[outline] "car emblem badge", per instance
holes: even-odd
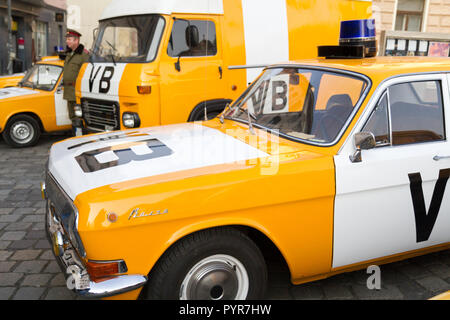
[[[168,213],[168,209],[159,210],[147,212],[143,211],[139,211],[142,210],[139,208],[135,208],[130,214],[128,220],[150,216],[154,216]]]

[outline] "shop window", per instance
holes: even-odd
[[[395,30],[402,31],[421,31],[423,20],[423,15],[425,4],[425,0],[398,0],[397,13],[395,23]]]
[[[47,56],[47,50],[48,24],[44,22],[40,21],[36,21],[36,28],[34,36],[36,49],[36,55],[40,57]]]

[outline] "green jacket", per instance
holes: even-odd
[[[68,101],[76,101],[75,90],[75,86],[78,75],[81,67],[83,63],[88,62],[89,56],[88,51],[84,49],[84,46],[80,44],[76,50],[72,52],[67,52],[64,63],[63,78],[64,93],[63,98]]]

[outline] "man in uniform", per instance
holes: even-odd
[[[63,79],[64,93],[63,97],[68,103],[68,109],[69,117],[72,121],[73,133],[75,135],[81,135],[81,120],[74,115],[74,107],[76,102],[75,87],[76,82],[81,66],[89,60],[89,53],[80,42],[81,34],[75,30],[71,29],[67,29],[66,38],[66,42],[67,48],[65,58],[63,74]]]

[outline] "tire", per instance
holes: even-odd
[[[27,147],[35,145],[38,141],[41,134],[40,127],[38,121],[34,118],[28,115],[23,114],[21,115],[17,115],[11,118],[8,122],[3,133],[3,138],[7,144],[13,147],[20,148]]]
[[[166,252],[149,275],[149,281],[143,295],[143,299],[198,300],[234,300],[259,299],[264,296],[267,283],[267,270],[265,261],[258,247],[244,234],[234,228],[215,228],[202,231],[188,236],[177,243]]]

